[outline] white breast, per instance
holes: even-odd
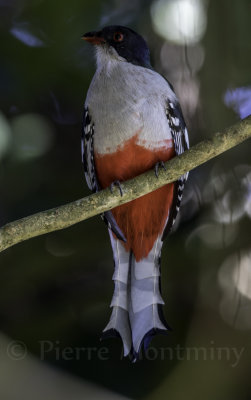
[[[164,146],[172,138],[170,129],[165,112],[167,100],[176,101],[176,96],[165,79],[155,72],[151,70],[122,61],[114,60],[109,63],[105,63],[103,68],[98,68],[91,83],[87,96],[86,103],[95,126],[94,143],[94,151],[101,154],[113,153],[129,139],[138,134],[137,144],[152,149],[158,148]]]

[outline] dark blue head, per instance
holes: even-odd
[[[149,68],[151,68],[150,59],[150,53],[147,45],[145,41],[141,36],[131,29],[126,27],[120,26],[109,26],[102,29],[101,31],[89,32],[83,35],[83,39],[95,45],[104,47],[104,49],[108,47],[114,49],[118,55],[127,61],[133,64]]]

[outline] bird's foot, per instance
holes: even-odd
[[[159,169],[162,168],[166,171],[166,169],[165,165],[163,161],[159,162],[158,161],[155,165],[155,175],[158,180],[159,174]]]
[[[112,194],[113,192],[114,186],[117,186],[119,189],[121,197],[123,196],[123,190],[122,188],[119,180],[115,180],[117,181],[112,182],[110,186],[110,190]]]

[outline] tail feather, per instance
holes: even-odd
[[[133,313],[137,313],[145,308],[150,305],[159,304],[165,304],[161,296],[159,289],[159,276],[155,276],[136,281],[135,277],[132,277],[131,282],[131,295],[132,309]]]
[[[132,333],[132,338],[134,354],[136,356],[139,352],[143,343],[145,348],[149,343],[154,334],[167,331],[167,326],[163,320],[163,316],[160,311],[161,307],[164,303],[160,293],[160,253],[162,245],[162,240],[158,238],[148,256],[138,262],[133,258],[131,265],[131,306],[129,310],[129,315]]]
[[[105,328],[103,332],[102,338],[113,336],[120,336],[122,340],[124,349],[124,356],[128,355],[131,350],[132,343],[131,338],[131,331],[128,310],[128,280],[130,261],[130,254],[125,249],[121,242],[113,237],[113,233],[109,232],[113,250],[115,268],[113,276],[114,286],[115,286],[112,300],[110,305],[113,309],[108,325]]]
[[[133,361],[137,359],[142,345],[146,349],[154,335],[161,333],[166,334],[168,330],[162,311],[163,300],[160,291],[160,255],[162,244],[161,238],[157,239],[147,257],[139,261],[136,260],[132,252],[127,252],[121,241],[115,239],[112,233],[110,234],[113,249],[115,268],[113,278],[115,287],[111,305],[113,309],[109,322],[103,332],[103,337],[120,336],[123,343],[125,356],[129,354],[133,355]]]
[[[110,337],[115,337],[119,336],[121,339],[123,343],[124,352],[124,356],[126,356],[130,353],[131,349],[131,333],[130,324],[127,311],[120,307],[113,307],[113,309],[109,322],[103,331],[102,337],[100,338],[104,339]]]
[[[127,311],[128,309],[128,297],[127,288],[128,288],[127,284],[117,280],[115,280],[114,283],[114,291],[112,299],[110,306],[115,308],[116,307],[120,307],[125,310]]]
[[[142,345],[144,344],[145,349],[149,346],[150,341],[154,335],[160,332],[166,332],[166,326],[162,322],[159,317],[158,310],[158,304],[154,304],[149,306],[137,313],[130,314],[130,320],[132,332],[132,337],[133,347],[135,354],[139,353]]]

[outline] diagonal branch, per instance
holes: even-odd
[[[232,126],[221,133],[217,133],[210,139],[202,141],[178,157],[173,158],[165,164],[166,172],[162,168],[159,172],[159,177],[157,180],[153,170],[149,171],[133,179],[122,183],[123,196],[122,198],[118,189],[111,194],[109,189],[103,190],[97,193],[76,201],[14,221],[4,226],[0,230],[0,252],[14,245],[27,239],[65,228],[98,214],[135,199],[151,192],[163,186],[176,180],[186,172],[191,170],[251,137],[251,115],[245,119]]]

